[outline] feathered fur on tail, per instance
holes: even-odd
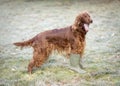
[[[26,46],[31,46],[32,45],[34,40],[33,39],[29,39],[31,40],[26,41],[13,43],[14,45],[19,46],[22,48]]]

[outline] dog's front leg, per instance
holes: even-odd
[[[70,61],[71,66],[68,68],[79,73],[86,73],[86,71],[82,69],[84,68],[82,65],[82,59],[79,54],[71,54]]]
[[[80,57],[79,60],[79,66],[81,69],[85,69],[84,68],[82,64],[82,57]]]

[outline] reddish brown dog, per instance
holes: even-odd
[[[48,58],[48,57],[51,53],[54,50],[58,50],[56,51],[61,52],[65,51],[68,58],[71,53],[75,54],[79,54],[81,59],[84,51],[85,45],[85,36],[88,31],[89,24],[92,23],[92,20],[89,14],[87,13],[89,12],[83,12],[81,13],[77,16],[73,25],[69,26],[64,28],[56,29],[51,30],[40,33],[34,37],[29,40],[22,42],[20,42],[14,43],[14,45],[23,47],[26,46],[32,46],[34,50],[33,57],[33,58],[30,62],[28,66],[28,72],[31,73],[33,68],[34,67],[38,67],[42,65]],[[80,67],[83,68],[81,62],[79,62]]]

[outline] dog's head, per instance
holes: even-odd
[[[93,21],[90,16],[88,12],[83,12],[81,13],[76,17],[75,22],[73,25],[73,28],[76,29],[81,29],[81,28],[85,30],[87,33],[89,29],[89,26]]]

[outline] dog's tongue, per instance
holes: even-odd
[[[88,24],[84,24],[85,31],[88,32],[89,28],[89,25]]]

